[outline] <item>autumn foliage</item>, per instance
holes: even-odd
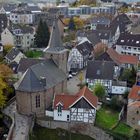
[[[0,108],[1,108],[5,105],[6,101],[6,95],[4,91],[6,91],[4,90],[9,88],[7,82],[9,78],[12,74],[12,70],[6,65],[4,64],[0,64]]]

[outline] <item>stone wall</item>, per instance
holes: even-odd
[[[106,134],[103,130],[98,128],[94,126],[93,125],[93,124],[84,123],[68,122],[53,121],[49,121],[37,120],[37,124],[41,125],[40,126],[53,129],[60,128],[71,131],[71,132],[85,134],[83,135],[87,135],[97,140],[113,140],[113,136],[112,138],[109,134]]]
[[[139,123],[140,119],[140,108],[136,106],[130,106],[132,105],[129,106],[128,104],[127,113],[127,124],[131,126],[136,129],[140,130],[140,123],[139,125],[140,121]]]

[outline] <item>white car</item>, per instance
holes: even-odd
[[[72,74],[74,77],[77,73],[78,72],[72,72]]]
[[[72,74],[69,74],[68,78],[70,78],[68,79],[72,78]]]

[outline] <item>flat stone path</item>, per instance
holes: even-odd
[[[9,116],[15,120],[15,126],[14,128],[12,140],[27,140],[29,130],[30,126],[29,126],[31,121],[31,117],[28,117],[24,115],[22,115],[18,113],[17,114],[16,105],[16,101],[15,101],[12,103],[3,110],[3,114],[4,113]]]

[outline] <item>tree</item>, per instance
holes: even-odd
[[[132,140],[140,140],[140,130],[139,132],[136,128],[134,131],[133,137],[132,135]]]
[[[96,0],[81,0],[77,2],[77,5],[86,5],[95,6],[96,4]]]
[[[42,47],[46,47],[48,44],[50,38],[50,34],[49,29],[46,22],[45,21],[41,21],[43,20],[41,19],[38,25],[37,30],[35,36],[35,43],[37,46],[37,47],[41,48]]]
[[[73,17],[71,17],[69,21],[69,22],[68,26],[69,30],[75,30],[76,28]]]
[[[121,75],[120,76],[120,80],[125,81],[127,81],[128,86],[130,86],[130,87],[135,84],[136,80],[136,71],[134,67],[130,68],[127,68],[123,70]]]
[[[5,105],[7,97],[6,99],[6,94],[8,90],[9,92],[9,87],[7,83],[7,81],[11,75],[12,74],[12,70],[6,65],[4,64],[0,64],[0,108],[1,108]]]
[[[82,71],[81,71],[78,76],[79,81],[80,79],[80,84],[83,84],[83,78],[84,80],[83,73]]]
[[[97,96],[98,96],[99,99],[102,100],[106,93],[105,89],[104,85],[103,87],[100,83],[99,83],[95,84],[95,85],[93,89],[94,94]]]
[[[1,77],[0,78],[0,109],[5,105],[6,101],[6,96],[5,96],[3,91],[6,87],[6,83],[3,81]]]
[[[10,52],[10,50],[15,46],[9,45],[4,45],[4,55],[5,55]]]
[[[4,64],[0,64],[0,76],[4,81],[8,81],[6,80],[11,76],[13,72],[12,71],[8,66]]]
[[[120,111],[123,105],[123,100],[119,100],[117,96],[113,96],[110,102],[110,106],[112,109]]]
[[[73,17],[69,18],[66,18],[62,21],[66,24],[64,25],[68,25],[69,30],[72,30],[78,29],[82,28],[85,24],[85,20],[82,19],[78,17]],[[72,29],[71,28],[72,26]]]

